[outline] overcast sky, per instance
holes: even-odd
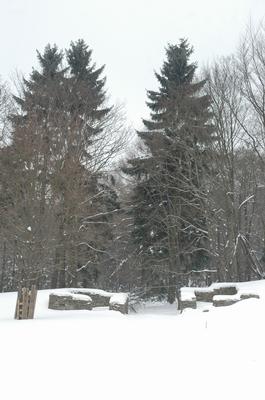
[[[114,101],[125,101],[128,117],[135,127],[139,127],[142,117],[146,116],[146,89],[154,89],[156,85],[153,72],[161,67],[164,57],[164,48],[168,42],[175,43],[182,37],[186,37],[194,47],[194,58],[201,66],[219,55],[226,55],[234,51],[240,35],[251,18],[255,22],[265,17],[265,0],[121,0],[0,0],[0,52],[1,56],[0,74],[4,80],[9,79],[17,70],[27,75],[31,70],[32,66],[36,66],[36,49],[42,51],[47,43],[55,43],[61,48],[67,48],[71,40],[84,39],[94,51],[93,56],[98,65],[106,64],[107,87]]]

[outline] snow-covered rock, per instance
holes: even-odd
[[[239,283],[222,283],[215,283],[210,286],[205,288],[189,287],[184,287],[180,289],[179,309],[182,310],[185,308],[197,308],[197,302],[212,302],[214,307],[228,306],[234,304],[239,301],[246,299],[253,298],[259,298],[259,294],[244,290],[244,286]]]
[[[109,309],[112,310],[118,311],[124,314],[128,314],[128,303],[129,299],[128,294],[124,293],[116,293],[110,298],[109,305]]]
[[[92,304],[93,304],[92,300],[89,296],[85,295],[75,294],[71,293],[64,291],[66,292],[58,292],[50,293],[49,298],[49,306],[48,304],[49,309],[60,310],[92,310]]]
[[[124,293],[113,293],[98,289],[91,289],[87,288],[81,289],[76,289],[68,288],[70,289],[58,290],[51,293],[49,303],[49,308],[61,310],[66,309],[76,310],[85,309],[91,309],[95,307],[107,307],[111,310],[119,311],[125,314],[129,313],[128,312],[128,294]]]
[[[239,300],[240,302],[240,296],[237,294],[233,295],[215,295],[213,298],[213,306],[218,307],[229,306],[238,302]]]
[[[194,291],[196,298],[197,301],[206,302],[211,302],[213,298],[214,294],[214,291],[210,288],[199,288],[201,289],[197,289]]]
[[[259,299],[261,297],[258,294],[254,293],[247,293],[243,292],[245,293],[240,294],[240,299],[243,300],[253,298]]]
[[[194,292],[194,288],[187,288],[185,287],[180,289],[180,296],[178,304],[178,308],[181,310],[188,308],[196,309],[197,306],[195,293]]]
[[[93,307],[108,307],[110,299],[113,294],[114,293],[103,291],[105,290],[95,289],[86,288],[84,289],[70,289],[70,293],[77,294],[89,296],[92,299],[93,303]]]

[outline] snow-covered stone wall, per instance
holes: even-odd
[[[129,297],[127,293],[112,293],[97,289],[66,289],[62,291],[58,290],[51,293],[49,297],[49,308],[59,310],[91,310],[95,307],[109,307],[110,310],[118,311],[124,314],[128,314],[128,309]]]

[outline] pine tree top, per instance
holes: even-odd
[[[41,73],[44,77],[48,78],[52,78],[59,72],[61,64],[62,64],[63,56],[63,52],[58,50],[58,48],[55,44],[52,46],[49,44],[45,47],[43,55],[37,49],[37,55],[41,68]],[[32,78],[34,78],[34,74],[37,71],[33,70],[33,74]]]
[[[104,65],[98,68],[97,68],[95,63],[92,62],[92,51],[82,38],[75,42],[71,41],[70,48],[66,52],[66,56],[70,71],[70,78],[75,88],[76,93],[80,93],[82,97],[86,96],[89,102],[89,107],[96,112],[95,116],[100,119],[109,112],[110,108],[101,108],[106,99],[106,93],[104,89],[106,80],[105,77],[100,77],[105,67]]]
[[[96,64],[92,62],[92,50],[88,46],[83,39],[80,39],[75,42],[72,41],[70,45],[70,49],[66,51],[66,55],[71,75],[75,77],[80,80],[86,80],[95,85],[100,90],[102,89],[105,83],[105,78],[100,79],[100,75],[101,75],[105,67],[104,65],[96,69]]]
[[[174,45],[168,44],[166,48],[166,58],[159,73],[156,72],[155,75],[159,83],[159,87],[157,91],[151,90],[147,91],[147,95],[148,99],[147,104],[150,110],[150,119],[144,119],[143,122],[147,130],[139,135],[146,143],[149,148],[152,137],[151,132],[155,135],[162,134],[172,138],[184,139],[190,137],[191,141],[204,143],[210,137],[212,129],[205,124],[210,116],[208,108],[210,103],[209,97],[201,94],[201,90],[205,84],[205,80],[195,81],[195,74],[197,66],[196,62],[191,62],[190,58],[193,53],[193,49],[186,39],[180,39],[179,43]]]
[[[189,83],[193,80],[195,71],[197,67],[196,63],[189,63],[189,59],[193,52],[193,48],[189,45],[187,39],[180,39],[179,45],[175,45],[169,44],[166,48],[166,59],[163,64],[160,75],[157,73],[155,74],[161,86],[160,90],[165,91],[167,94],[169,89],[169,84],[180,85],[180,84]]]

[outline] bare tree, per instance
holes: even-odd
[[[0,143],[1,147],[2,147],[7,144],[10,139],[11,132],[11,126],[9,118],[8,118],[10,114],[14,108],[14,103],[7,84],[0,81]]]
[[[246,254],[246,247],[243,243],[248,243],[250,251],[255,254],[258,261],[262,258],[264,234],[264,221],[263,210],[260,203],[260,191],[264,181],[264,92],[265,64],[264,29],[261,25],[255,32],[249,26],[239,46],[238,55],[217,60],[206,73],[208,81],[207,86],[207,93],[212,97],[212,110],[213,120],[217,130],[217,139],[214,145],[214,166],[217,172],[215,180],[211,183],[208,199],[209,203],[208,218],[211,235],[211,240],[213,259],[219,271],[219,278],[228,280],[250,279],[256,267],[253,259]],[[261,276],[257,272],[255,276]]]

